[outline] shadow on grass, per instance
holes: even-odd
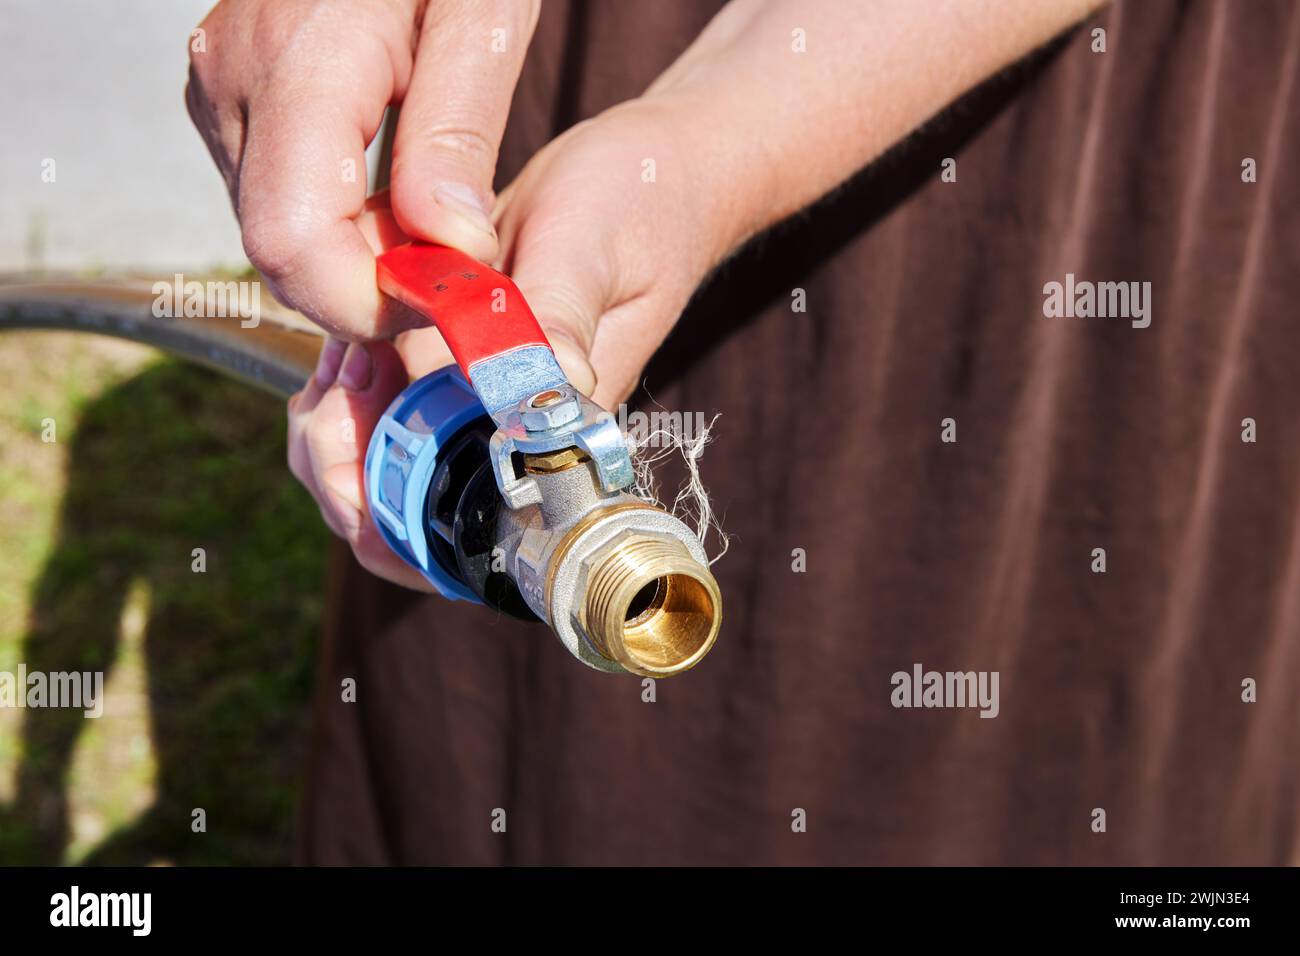
[[[108,391],[85,408],[72,440],[68,485],[50,558],[35,586],[21,657],[29,672],[106,671],[116,659],[127,592],[143,583],[150,596],[143,639],[149,722],[157,767],[153,804],[130,825],[111,834],[90,853],[87,863],[271,864],[289,862],[293,813],[304,752],[314,646],[320,620],[327,537],[316,508],[284,467],[283,404],[201,369],[169,360]],[[110,740],[114,734],[112,700],[98,722],[73,709],[26,709],[23,718],[23,745],[13,804],[0,807],[0,864],[61,863],[70,844],[68,773],[77,739],[94,725]],[[193,809],[206,811],[206,833],[191,831]],[[206,550],[206,572],[192,570],[194,548]]]

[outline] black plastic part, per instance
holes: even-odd
[[[503,506],[491,466],[489,441],[494,429],[490,420],[485,417],[465,427],[441,452],[431,485],[426,519],[430,542],[444,568],[455,574],[490,607],[520,619],[534,621],[539,620],[524,601],[514,581],[501,569],[493,568],[497,518]]]
[[[493,550],[497,538],[495,533],[498,515],[503,505],[490,462],[485,459],[466,486],[457,507],[453,535],[454,550],[459,561],[460,577],[490,606],[520,619],[537,621],[537,617],[527,605],[513,580],[501,567],[501,558],[494,559]]]

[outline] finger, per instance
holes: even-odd
[[[236,196],[238,180],[237,171],[244,144],[246,93],[252,72],[247,59],[252,52],[237,24],[239,19],[222,5],[212,10],[186,39],[190,62],[185,93],[187,110],[224,179],[233,203]]]
[[[238,210],[247,256],[270,284],[279,299],[340,337],[367,338],[390,334],[400,315],[376,287],[374,253],[353,219],[361,214],[364,198],[364,134],[334,102],[306,105],[303,113],[264,106],[250,115],[248,141],[239,175]],[[353,182],[341,170],[357,172]]]
[[[349,527],[343,537],[348,541],[359,564],[375,576],[413,590],[429,593],[437,591],[432,584],[417,571],[396,555],[383,539],[367,513],[362,511],[359,525],[355,528]],[[325,474],[328,490],[335,507],[352,506],[364,500],[357,478],[357,470],[347,463],[329,468]]]
[[[305,439],[313,479],[323,506],[352,548],[359,562],[372,573],[403,585],[425,591],[433,590],[427,581],[391,550],[375,527],[368,511],[364,489],[364,462],[370,436],[390,402],[408,383],[407,373],[396,350],[388,343],[353,344],[347,348],[333,385],[322,394],[305,428]]]
[[[315,371],[301,390],[289,399],[287,405],[287,460],[290,471],[318,503],[324,521],[337,536],[345,538],[344,530],[335,517],[332,509],[325,507],[322,492],[318,485],[311,465],[310,452],[306,437],[307,424],[325,392],[334,382],[347,347],[346,343],[328,337],[323,343]]]
[[[238,164],[242,154],[245,131],[242,110],[236,107],[219,110],[209,97],[200,77],[197,64],[192,64],[188,81],[185,88],[186,107],[193,123],[200,135],[223,179],[233,203],[237,203]]]
[[[374,135],[397,86],[393,66],[382,39],[363,33],[353,42],[325,39],[309,61],[286,70],[249,102],[246,138],[238,173],[237,206],[246,252],[280,299],[340,337],[351,339],[389,336],[415,322],[414,314],[377,291],[373,249],[356,222],[366,209],[365,146]]]
[[[403,333],[394,340],[408,373],[413,380],[450,365],[454,364],[455,360],[436,327],[431,326],[427,328],[415,329]]]
[[[388,190],[367,198],[365,211],[356,219],[357,227],[363,238],[376,256],[389,249],[410,242],[411,238],[400,229],[388,203]],[[430,328],[428,317],[395,300],[384,302],[392,318],[391,327],[423,332]],[[397,335],[399,340],[410,332],[402,332]]]
[[[435,326],[425,324],[400,333],[393,340],[410,379],[417,379],[454,361]],[[411,239],[400,229],[392,212],[389,190],[383,190],[369,197],[366,204],[367,211],[358,219],[358,226],[376,253],[407,242]],[[427,318],[421,317],[427,324]]]
[[[590,239],[583,230],[549,229],[521,234],[512,259],[513,279],[546,333],[558,360],[572,384],[585,395],[593,395],[597,385],[597,377],[589,357],[595,338],[597,324],[611,296],[607,279],[599,264],[603,259],[598,250],[588,249]]]
[[[612,309],[602,316],[596,334],[590,359],[594,368],[599,369],[599,383],[592,399],[606,409],[614,409],[628,398],[642,383],[646,366],[679,317],[679,312],[665,307],[663,300],[644,297]]]
[[[453,4],[429,4],[420,29],[414,70],[402,107],[395,136],[391,179],[394,212],[403,231],[419,238],[452,246],[487,262],[497,255],[498,241],[492,222],[492,186],[498,151],[511,100],[537,17],[539,3],[478,1]]]
[[[386,190],[366,198],[364,210],[357,220],[357,226],[363,237],[376,255],[391,248],[409,242],[412,238],[400,229],[389,203],[389,194]]]

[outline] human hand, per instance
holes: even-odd
[[[896,76],[913,76],[887,67],[863,74],[853,51],[869,40],[887,62],[894,40],[910,36],[917,12],[905,4],[890,5],[881,16],[855,6],[821,24],[829,54],[808,62],[780,51],[788,41],[789,18],[800,8],[742,0],[726,9],[691,48],[641,97],[572,128],[541,151],[501,195],[494,214],[501,244],[492,264],[512,275],[546,331],[571,381],[609,409],[626,397],[703,277],[743,240],[823,194],[965,87],[1066,24],[1079,10],[1057,11],[1010,37],[997,31],[959,70],[921,71],[914,82],[895,82]],[[446,365],[450,359],[435,330],[422,328],[400,335],[396,352],[388,345],[326,347],[317,379],[291,407],[291,456],[295,472],[317,496],[331,526],[349,540],[362,563],[380,576],[427,590],[427,585],[388,551],[365,514],[362,474],[365,441],[384,408],[407,379]],[[959,7],[933,22],[946,26],[942,41],[923,48],[928,58],[946,64],[966,40]],[[373,370],[366,388],[348,388],[346,368],[355,361]],[[1030,0],[1007,0],[1008,5],[1036,11]],[[352,447],[340,449],[338,435],[349,433]],[[1072,0],[1081,9],[1097,0]],[[394,213],[387,220],[396,227],[403,221]],[[395,227],[387,244],[402,238]]]
[[[708,184],[672,132],[671,116],[653,105],[632,102],[580,125],[545,147],[502,194],[496,211],[502,250],[496,264],[513,276],[546,332],[571,382],[610,409],[633,391],[642,367],[673,325],[693,290],[731,242],[719,227],[724,221],[691,196],[691,188]],[[363,466],[369,436],[383,411],[408,380],[449,364],[452,360],[434,328],[407,332],[396,345],[327,343],[312,382],[290,402],[289,416],[290,468],[318,500],[327,524],[351,545],[359,561],[377,575],[427,591],[429,585],[391,552],[372,526],[365,504]],[[655,178],[643,180],[646,159],[654,161]],[[378,209],[386,199],[381,194],[370,202]]]
[[[413,237],[456,247],[485,261],[494,258],[499,246],[490,219],[496,157],[510,102],[539,8],[539,0],[223,0],[200,25],[200,40],[191,42],[191,71],[186,93],[188,109],[225,179],[239,219],[246,253],[279,298],[341,338],[379,339],[427,321],[380,294],[375,283],[375,251]],[[368,204],[364,149],[379,130],[386,106],[402,103],[393,149],[392,206]]]

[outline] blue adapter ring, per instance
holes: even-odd
[[[427,517],[427,503],[439,451],[447,445],[462,428],[488,413],[456,365],[447,366],[415,381],[400,393],[381,417],[370,440],[365,463],[365,479],[367,498],[375,526],[392,550],[423,575],[445,598],[484,603],[460,578],[455,569],[444,567],[437,550],[430,547]]]

